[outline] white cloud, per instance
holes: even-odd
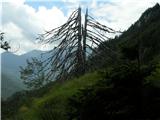
[[[33,48],[35,47],[34,43],[25,37],[22,32],[24,31],[15,24],[11,22],[10,22],[4,25],[4,32],[6,33],[5,36],[5,40],[6,38],[11,45],[12,47],[12,52],[14,52],[18,50],[19,50],[18,53],[22,53],[27,52],[25,51],[31,49],[29,48]]]
[[[107,3],[100,4],[93,8],[92,13],[98,20],[107,25],[111,27],[112,27],[117,30],[122,29],[120,30],[125,30],[138,19],[145,10],[150,7],[154,6],[157,2],[160,3],[160,0],[126,0],[114,0],[116,1],[105,2]]]
[[[48,9],[42,6],[41,5],[37,11],[33,8],[30,6],[25,4],[20,0],[18,0],[22,2],[18,4],[17,4],[14,2],[3,2],[2,5],[2,22],[3,30],[6,34],[6,40],[11,41],[11,45],[13,49],[13,51],[18,47],[16,46],[20,45],[20,48],[17,54],[20,54],[29,51],[33,49],[44,49],[42,50],[48,49],[40,46],[41,45],[36,45],[35,42],[37,35],[44,32],[44,30],[49,30],[59,26],[60,25],[66,20],[66,18],[61,10],[56,7],[52,7],[51,9]]]
[[[38,12],[36,14],[37,18],[42,22],[40,23],[44,23],[43,24],[44,29],[48,29],[46,30],[52,29],[59,26],[65,22],[67,20],[65,16],[64,15],[64,14],[61,10],[56,7],[51,8],[53,9],[48,9],[42,6],[43,7],[39,7]]]
[[[35,37],[36,39],[38,33],[43,33],[45,29],[46,30],[49,30],[54,28],[57,27],[65,22],[73,10],[77,8],[80,4],[83,10],[87,7],[89,8],[89,13],[99,21],[104,24],[117,30],[122,29],[120,30],[124,30],[126,29],[137,20],[140,16],[148,7],[152,7],[156,2],[160,3],[160,0],[116,0],[105,2],[104,0],[100,0],[103,2],[98,2],[98,0],[89,0],[93,2],[85,2],[85,0],[81,0],[84,1],[78,0],[60,0],[67,4],[63,7],[67,8],[67,11],[63,11],[59,8],[55,6],[49,9],[43,6],[39,6],[37,10],[34,8],[26,4],[24,4],[25,0],[4,0],[6,1],[2,3],[2,19],[3,31],[6,32],[6,39],[10,41],[11,41],[13,49],[19,48],[16,46],[20,45],[20,49],[17,54],[20,54],[29,51],[33,49],[42,49],[44,50],[52,47],[47,45],[46,46],[42,46],[35,44]],[[31,0],[32,1],[36,2],[37,1]],[[63,14],[65,13],[66,15]]]

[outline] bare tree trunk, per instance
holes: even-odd
[[[85,19],[83,33],[83,71],[85,74],[86,70],[86,44],[87,30],[87,23],[88,19],[87,21],[88,13],[88,9],[86,9]]]
[[[81,8],[79,8],[78,11],[78,44],[77,57],[77,73],[76,73],[78,76],[82,74],[83,74],[82,68],[83,64],[83,60],[82,56],[83,58],[82,53],[82,42],[81,44],[82,38],[82,32],[81,19]]]

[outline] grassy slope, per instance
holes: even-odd
[[[40,98],[33,98],[33,99],[30,103],[30,107],[26,105],[23,105],[19,110],[19,116],[20,116],[26,120],[37,120],[41,119],[38,117],[43,114],[44,115],[49,116],[47,115],[50,111],[51,113],[50,108],[52,109],[52,114],[54,114],[55,119],[58,118],[58,120],[62,120],[65,119],[66,116],[65,115],[67,108],[66,109],[67,103],[67,99],[69,98],[77,92],[78,90],[88,86],[93,85],[99,80],[102,79],[102,75],[96,72],[92,73],[89,73],[77,79],[70,80],[63,83],[57,83],[51,88],[49,92],[42,97]]]

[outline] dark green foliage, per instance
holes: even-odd
[[[18,112],[18,108],[23,104],[29,104],[27,105],[31,104],[28,102],[32,99],[26,97],[26,92],[24,91],[20,92],[15,94],[10,98],[6,101],[3,101],[2,99],[1,106],[2,110],[1,108],[2,116],[1,115],[2,119],[12,116],[14,117],[14,115]]]
[[[138,58],[139,55],[138,44],[132,44],[129,46],[125,44],[124,46],[124,43],[121,47],[121,53],[124,55],[122,55],[125,59],[134,60],[137,58]]]
[[[117,64],[119,62],[119,58],[118,58],[120,55],[119,51],[117,51],[118,47],[117,43],[116,45],[118,39],[116,38],[114,39],[110,39],[106,41],[101,44],[100,44],[98,48],[95,48],[96,51],[98,51],[98,54],[94,54],[94,53],[90,56],[89,57],[87,63],[88,61],[89,70],[101,69],[106,68],[109,66],[111,67],[113,65]],[[103,47],[105,46],[106,48]]]
[[[147,74],[149,74],[148,70],[142,70],[142,74],[138,73],[137,69],[133,66],[136,64],[131,64],[133,65],[121,65],[118,67],[114,68],[110,74],[107,74],[106,77],[102,82],[102,84],[97,84],[97,85],[80,90],[79,91],[76,95],[73,95],[70,99],[69,104],[70,108],[68,112],[68,116],[70,116],[69,120],[74,120],[72,119],[79,120],[98,120],[96,119],[104,120],[108,119],[109,120],[117,120],[121,119],[134,120],[140,120],[138,119],[148,120],[146,119],[152,120],[160,118],[158,109],[160,106],[160,89],[148,84],[141,84],[146,81],[143,81]]]
[[[147,82],[148,83],[152,84],[154,86],[160,87],[160,63],[158,63],[155,69],[151,74],[151,75],[146,78]]]
[[[2,32],[0,32],[0,44],[1,48],[7,51],[11,48],[8,42],[6,41],[4,41],[4,33]]]
[[[39,89],[36,89],[28,91],[24,91],[15,93],[15,94],[6,100],[2,100],[1,103],[1,107],[2,119],[9,118],[14,117],[18,120],[24,120],[19,116],[17,116],[18,111],[19,113],[19,108],[24,105],[27,107],[31,107],[32,105],[31,101],[36,97],[37,98],[41,97],[47,93],[52,87],[55,83],[56,82],[51,82],[50,84],[44,85],[46,86]]]

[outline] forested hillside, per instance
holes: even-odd
[[[49,83],[39,89],[17,93],[6,101],[2,101],[2,119],[5,120],[159,120],[160,118],[160,48],[160,5],[156,4],[155,6],[146,10],[138,20],[126,31],[122,32],[121,35],[107,41],[103,42],[94,49],[99,54],[93,53],[87,57],[85,73],[84,75],[76,76],[72,76],[70,79],[52,82]],[[103,49],[104,46],[111,49]]]

